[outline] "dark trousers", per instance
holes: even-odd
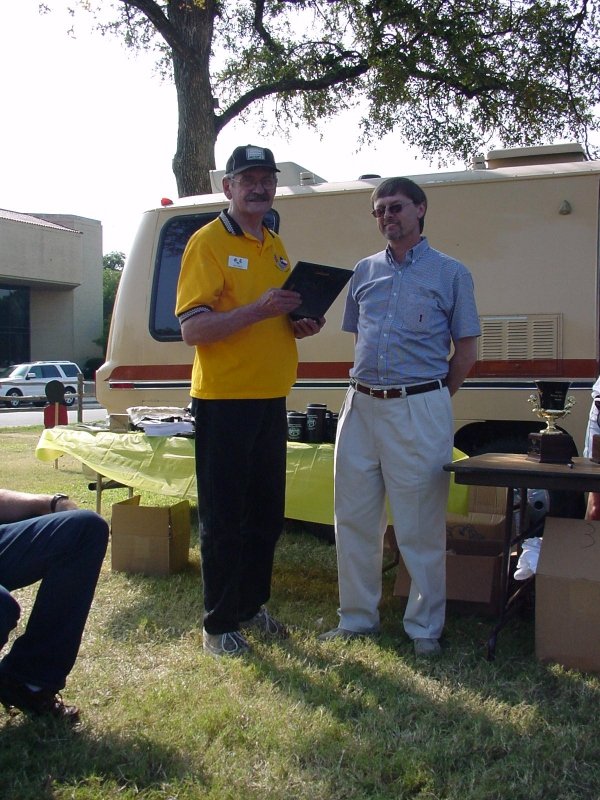
[[[24,682],[55,691],[62,689],[76,659],[108,541],[108,525],[103,518],[91,511],[77,510],[41,516],[24,521],[0,525],[0,646],[5,645],[9,633],[16,625],[20,611],[18,604],[8,592],[41,581],[24,633],[15,640],[10,650],[0,663],[0,672]]]
[[[269,598],[275,547],[283,527],[285,500],[285,482],[287,447],[287,426],[285,398],[261,400],[195,400],[196,434],[195,445],[200,527],[200,541],[204,590],[204,629],[212,635],[237,630],[240,624],[252,617]]]

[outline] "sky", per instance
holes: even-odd
[[[46,0],[53,13],[39,15],[37,0],[0,1],[0,66],[1,82],[0,167],[0,208],[25,213],[74,214],[100,220],[103,227],[103,253],[119,250],[127,254],[143,211],[159,205],[162,197],[178,197],[171,162],[176,148],[177,112],[175,88],[154,75],[151,54],[133,54],[117,39],[94,32],[85,15],[76,21],[76,38],[66,33],[73,23],[63,10],[67,3]],[[437,167],[410,150],[393,134],[357,152],[358,113],[342,115],[321,126],[320,133],[294,132],[289,141],[259,133],[251,123],[232,123],[220,134],[216,147],[216,167],[222,170],[231,151],[239,144],[263,144],[272,148],[277,161],[292,161],[328,180],[349,180],[365,173],[409,175],[436,171]]]

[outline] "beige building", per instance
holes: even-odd
[[[102,356],[101,348],[93,342],[101,336],[103,323],[102,246],[102,227],[99,221],[73,215],[49,214],[26,214],[0,209],[0,366],[32,360],[73,360],[83,368],[88,358]]]

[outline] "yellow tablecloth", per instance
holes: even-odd
[[[87,430],[72,426],[59,426],[43,430],[36,449],[37,459],[50,462],[65,454],[73,456],[94,472],[133,488],[181,498],[196,499],[196,487],[194,463],[194,441],[188,438],[148,436],[141,432],[123,433]],[[288,442],[287,454],[286,518],[333,525],[333,444],[309,444]],[[467,499],[468,487],[455,484],[452,476],[448,510],[461,514],[467,513]],[[455,460],[465,456],[456,449],[453,456]]]

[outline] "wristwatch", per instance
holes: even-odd
[[[59,500],[64,499],[69,499],[68,495],[61,493],[56,493],[52,498],[50,504],[50,512],[55,514],[57,504]]]

